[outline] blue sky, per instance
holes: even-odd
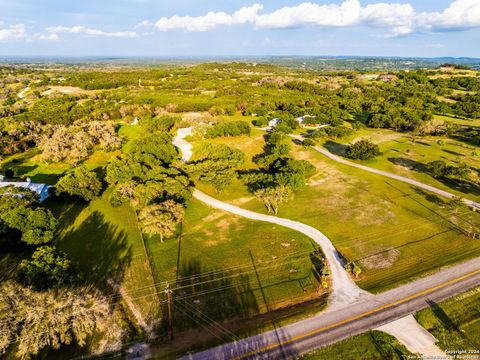
[[[255,55],[312,55],[461,56],[480,57],[480,0],[378,0],[329,0],[307,1],[279,0],[228,1],[208,0],[197,1],[175,0],[0,0],[0,56],[204,56]]]

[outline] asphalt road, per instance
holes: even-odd
[[[247,359],[289,359],[323,346],[337,342],[357,334],[376,328],[444,300],[454,295],[480,285],[480,259],[475,259],[468,262],[449,268],[444,269],[434,274],[380,294],[373,295],[354,304],[341,308],[331,309],[301,321],[264,333],[197,353],[186,356],[182,359],[202,360]]]

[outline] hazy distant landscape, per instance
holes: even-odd
[[[425,69],[433,69],[444,63],[463,65],[475,69],[480,69],[480,59],[472,58],[453,58],[447,57],[431,58],[374,57],[334,56],[316,57],[315,56],[268,56],[260,57],[256,56],[236,57],[165,57],[161,58],[149,57],[140,58],[130,57],[14,57],[0,57],[0,63],[21,66],[38,66],[43,67],[47,65],[90,66],[143,66],[149,67],[156,66],[169,66],[174,65],[181,66],[212,62],[254,62],[277,65],[297,69],[327,71],[383,71]]]

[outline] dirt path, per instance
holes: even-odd
[[[362,298],[368,297],[370,294],[359,288],[344,268],[345,263],[331,242],[325,235],[315,228],[299,222],[274,216],[262,214],[251,211],[217,200],[198,190],[195,190],[193,196],[211,207],[235,214],[253,220],[267,222],[290,228],[306,235],[316,242],[322,249],[330,267],[333,292],[329,300],[331,307],[337,307],[356,302]],[[192,154],[192,147],[184,138],[192,133],[192,128],[179,129],[179,132],[172,143],[182,151],[183,157],[183,161],[188,161]]]
[[[317,229],[300,222],[254,212],[217,200],[198,190],[194,190],[194,197],[208,205],[252,220],[268,222],[291,228],[308,236],[321,246],[331,269],[333,291],[327,311],[304,320],[270,331],[231,343],[225,344],[202,352],[189,355],[184,359],[219,359],[252,357],[252,354],[259,355],[265,352],[275,357],[292,358],[299,354],[333,343],[374,328],[387,332],[396,337],[413,352],[429,355],[443,355],[442,351],[435,345],[435,338],[419,325],[410,314],[427,306],[429,296],[439,301],[477,285],[480,272],[478,258],[462,264],[442,270],[435,274],[377,295],[373,295],[359,288],[344,269],[342,259],[329,239]],[[428,185],[406,178],[347,161],[319,147],[313,148],[335,161],[367,171],[399,180],[452,199],[454,195]],[[191,134],[192,128],[180,129],[173,143],[180,148],[183,154],[183,161],[188,161],[192,155],[191,146],[184,138]],[[462,200],[468,205],[480,209],[480,205],[467,199]]]
[[[19,98],[23,100],[24,98],[25,100],[25,93],[30,90],[30,87],[27,87],[21,91],[18,95]]]
[[[346,160],[339,156],[333,154],[327,150],[319,146],[313,146],[312,148],[318,152],[324,155],[330,159],[339,163],[360,169],[366,171],[379,175],[397,180],[434,193],[441,196],[446,198],[451,199],[457,198],[457,196],[451,193],[406,177],[387,172],[362,165]],[[461,198],[463,202],[470,207],[475,209],[480,210],[480,203],[465,198]],[[296,136],[291,136],[298,140],[304,139],[298,135]]]

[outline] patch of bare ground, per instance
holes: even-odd
[[[386,269],[391,267],[397,261],[400,256],[400,251],[394,248],[390,248],[376,253],[376,254],[369,256],[365,258],[360,261],[362,266],[369,270],[378,269]]]
[[[379,144],[391,141],[405,136],[404,134],[391,132],[378,132],[380,133],[375,133],[363,136],[360,136],[353,139],[350,143],[354,143],[358,141],[363,139],[367,139],[371,141],[376,144]]]
[[[89,92],[78,87],[66,86],[50,86],[47,90],[42,93],[42,95],[51,95],[56,93],[63,94],[67,94],[65,95],[79,93],[84,93]]]

